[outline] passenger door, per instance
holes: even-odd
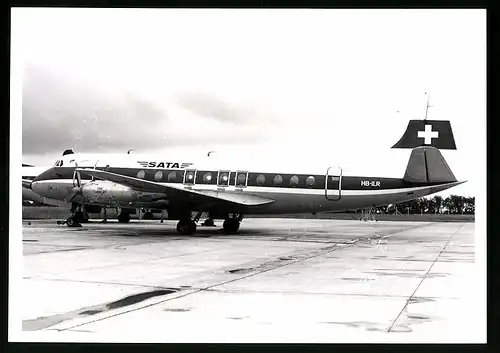
[[[341,199],[342,171],[341,167],[328,167],[325,177],[325,196],[327,200],[332,201],[338,201]]]

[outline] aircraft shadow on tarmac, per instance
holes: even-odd
[[[182,238],[215,237],[228,236],[226,237],[243,236],[256,236],[269,237],[271,234],[255,229],[241,229],[236,233],[228,233],[220,226],[198,226],[195,234],[191,235],[180,235],[177,231],[174,224],[148,223],[136,223],[122,224],[112,221],[105,223],[98,221],[89,221],[83,224],[81,228],[67,228],[68,231],[92,231],[99,232],[106,236],[141,237],[169,237]]]

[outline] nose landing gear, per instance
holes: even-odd
[[[85,217],[83,212],[82,211],[78,211],[73,214],[73,215],[69,217],[64,221],[57,221],[57,224],[65,224],[69,227],[82,227],[81,223],[84,222],[88,221],[88,217]]]
[[[83,207],[83,205],[80,205],[76,203],[73,203],[71,210],[73,214],[64,221],[57,221],[57,224],[65,224],[69,227],[81,227],[81,223],[85,223],[89,221],[89,216],[88,214]]]

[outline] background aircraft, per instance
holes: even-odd
[[[35,178],[37,176],[48,169],[48,167],[37,167],[32,165],[26,164],[22,164],[22,200],[35,202],[39,204],[63,207],[67,207],[67,203],[63,202],[59,200],[52,199],[38,195],[31,188],[31,183]]]

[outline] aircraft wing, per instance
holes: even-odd
[[[124,185],[138,191],[158,193],[165,193],[168,197],[180,199],[182,202],[205,203],[222,203],[243,206],[260,206],[273,203],[274,200],[254,195],[229,193],[210,190],[195,190],[187,189],[183,186],[179,185],[165,185],[155,182],[95,169],[77,168],[76,170],[82,173],[90,176]]]

